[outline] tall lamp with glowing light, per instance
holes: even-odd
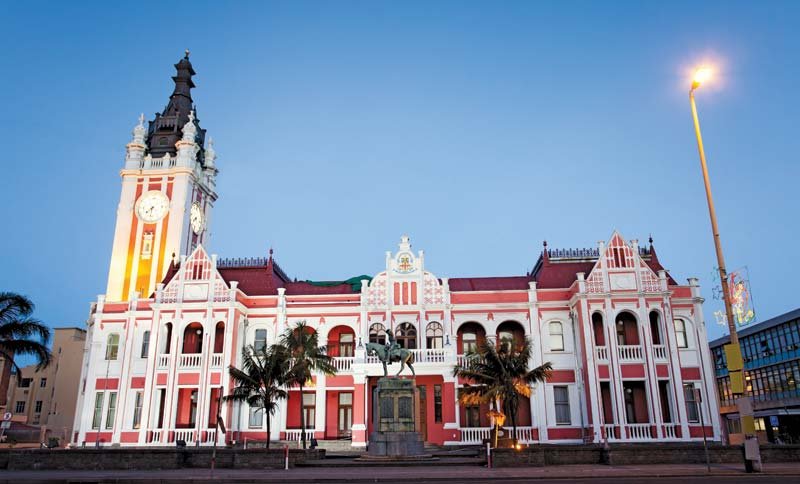
[[[728,328],[730,333],[730,343],[724,346],[732,392],[736,400],[741,423],[741,429],[745,436],[745,464],[748,472],[761,471],[761,462],[753,415],[752,402],[748,395],[744,386],[743,371],[743,361],[738,336],[735,325],[728,286],[728,280],[711,188],[694,94],[697,88],[710,79],[712,73],[709,68],[704,67],[697,70],[692,80],[689,96],[705,189],[713,234]]]

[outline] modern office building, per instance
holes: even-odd
[[[697,279],[680,284],[663,268],[651,243],[644,247],[616,232],[595,247],[574,250],[536,249],[521,258],[519,275],[449,278],[434,274],[423,251],[412,252],[410,239],[403,235],[396,250],[377,255],[372,269],[354,268],[353,274],[371,274],[341,283],[312,283],[290,278],[273,257],[221,259],[207,252],[209,219],[215,198],[216,155],[199,124],[191,94],[194,71],[187,56],[176,65],[175,88],[165,109],[146,128],[141,118],[127,147],[107,291],[92,305],[73,440],[76,445],[99,442],[133,446],[166,446],[184,440],[190,445],[272,438],[298,440],[302,411],[309,431],[318,439],[349,439],[354,447],[364,447],[375,420],[374,388],[383,371],[379,361],[365,352],[365,343],[385,343],[389,333],[414,354],[421,432],[426,441],[435,444],[478,444],[489,435],[488,407],[459,405],[456,396],[463,383],[453,377],[453,366],[480,342],[529,338],[533,345],[532,367],[550,361],[555,368],[549,381],[535,386],[518,409],[519,434],[523,442],[654,442],[720,438],[713,372]],[[223,437],[216,430],[218,396],[231,390],[227,367],[240,365],[243,345],[271,345],[283,331],[300,321],[306,321],[329,348],[339,374],[335,376],[316,375],[303,392],[293,388],[273,418],[269,436],[263,413],[244,404],[226,403],[221,411],[228,431]],[[694,389],[700,389],[702,402],[696,401]]]
[[[746,390],[753,397],[757,431],[760,441],[778,443],[800,443],[800,365],[800,308],[738,331],[743,358]],[[740,426],[738,411],[731,395],[727,364],[723,346],[731,340],[728,335],[709,343],[714,357],[718,392],[725,433],[738,433]]]

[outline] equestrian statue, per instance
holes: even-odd
[[[396,341],[391,333],[387,333],[387,341],[385,345],[377,343],[370,343],[366,344],[366,354],[372,356],[377,356],[383,365],[384,377],[388,376],[387,364],[400,361],[401,365],[400,369],[396,375],[399,376],[407,365],[415,377],[415,371],[413,367],[414,359],[414,354],[410,351],[401,347]]]

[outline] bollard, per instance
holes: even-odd
[[[492,468],[492,461],[490,444],[488,441],[486,445],[487,461],[487,466],[488,468]]]
[[[284,459],[285,465],[284,469],[287,470],[289,469],[289,449],[288,445],[284,445]]]

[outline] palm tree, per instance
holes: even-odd
[[[319,345],[317,332],[304,321],[300,321],[294,326],[287,329],[280,339],[280,343],[289,353],[291,360],[287,381],[288,386],[299,385],[300,395],[299,399],[301,424],[301,437],[303,449],[306,449],[305,416],[303,410],[303,387],[311,378],[313,372],[319,372],[328,375],[335,375],[336,371],[325,345]]]
[[[516,345],[502,342],[498,345],[487,343],[480,344],[476,350],[468,352],[463,365],[455,365],[453,372],[454,376],[464,379],[468,383],[460,390],[459,399],[460,404],[472,404],[489,403],[493,410],[501,406],[504,414],[510,417],[513,432],[512,436],[515,441],[517,437],[516,420],[518,408],[521,397],[530,397],[532,384],[545,381],[550,375],[552,367],[549,361],[536,368],[529,369],[529,362],[531,358],[531,341],[526,337],[521,343]]]
[[[51,330],[40,321],[31,316],[35,307],[31,300],[24,296],[9,292],[0,292],[0,356],[9,361],[13,369],[16,370],[17,378],[21,378],[21,371],[14,358],[20,355],[30,355],[34,357],[37,363],[37,371],[50,365],[52,355],[47,345],[51,336]]]
[[[230,375],[236,385],[230,395],[223,397],[223,401],[244,401],[252,408],[261,409],[266,417],[267,431],[266,448],[269,450],[271,430],[271,417],[278,407],[278,400],[287,398],[288,394],[284,388],[289,367],[289,359],[285,349],[281,346],[275,345],[257,350],[251,345],[242,349],[242,368],[229,367]]]

